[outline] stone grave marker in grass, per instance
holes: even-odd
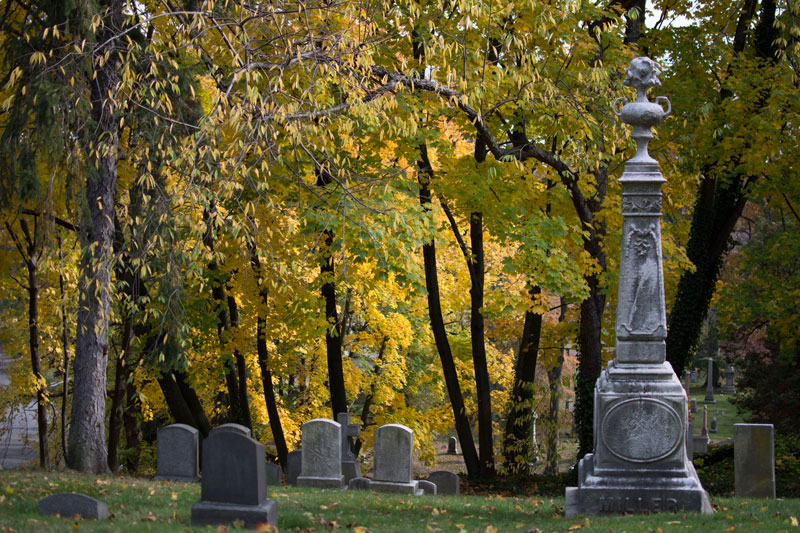
[[[734,461],[735,493],[737,497],[753,497],[776,498],[775,473],[774,430],[773,424],[734,424]]]
[[[250,429],[245,426],[235,423],[227,423],[219,426],[213,429],[211,433],[217,432],[228,431],[233,431],[252,438],[252,433]]]
[[[292,486],[297,486],[297,479],[300,474],[302,465],[302,449],[290,451],[287,455],[287,485]]]
[[[214,431],[203,443],[203,464],[204,468],[201,485],[201,500],[193,505],[191,511],[191,522],[193,526],[220,524],[244,523],[247,528],[254,528],[262,524],[277,526],[277,506],[275,501],[267,499],[266,492],[267,485],[266,472],[265,449],[264,445],[238,431]]]
[[[706,395],[703,403],[710,404],[717,403],[714,397],[713,386],[713,359],[709,357],[708,362],[707,378]]]
[[[282,475],[283,473],[281,467],[278,465],[273,463],[267,462],[265,465],[266,476],[267,486],[269,487],[282,486]]]
[[[458,441],[456,437],[452,436],[448,438],[448,445],[447,454],[454,455],[458,454]]]
[[[337,416],[337,422],[341,425],[342,457],[341,467],[345,482],[347,485],[351,479],[355,478],[362,477],[359,461],[352,452],[350,446],[350,438],[357,437],[360,435],[361,431],[359,424],[350,424],[350,413],[339,413]]]
[[[38,501],[38,512],[42,515],[59,515],[63,517],[68,518],[78,515],[84,518],[103,520],[109,518],[109,510],[107,504],[99,500],[83,494],[71,492],[65,492],[51,495]]]
[[[374,459],[373,478],[370,485],[371,490],[383,492],[391,492],[417,494],[421,493],[418,487],[418,482],[412,479],[413,431],[408,427],[397,424],[387,424],[375,430],[374,443]]]
[[[344,488],[344,477],[342,473],[341,458],[342,445],[341,427],[339,423],[326,419],[314,419],[302,425],[302,443],[301,472],[297,479],[297,485],[303,487],[332,488]]]
[[[437,494],[442,495],[458,495],[460,490],[460,479],[457,474],[447,471],[442,470],[429,473],[429,481],[433,482],[437,487]]]
[[[183,424],[172,424],[160,429],[157,434],[157,452],[155,480],[168,480],[175,481],[196,482],[200,480],[199,463],[199,432],[196,428]]]

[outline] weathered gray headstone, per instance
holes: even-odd
[[[290,452],[287,455],[287,485],[292,486],[297,486],[297,479],[301,472],[302,464],[302,449],[298,449]]]
[[[268,488],[269,487],[282,486],[282,477],[283,473],[281,467],[278,465],[273,463],[267,462],[265,466],[266,478]]]
[[[757,497],[776,498],[775,476],[774,430],[773,424],[734,424],[734,431],[735,496],[740,497]]]
[[[448,438],[448,445],[447,454],[454,455],[458,454],[458,441],[456,437],[452,436]]]
[[[712,417],[709,427],[709,433],[714,433],[714,434],[718,433],[717,423],[717,419],[716,417]]]
[[[697,379],[697,370],[693,369],[692,368],[691,373],[690,383],[696,383]]]
[[[226,431],[233,431],[252,438],[252,431],[245,426],[235,423],[225,423],[211,430],[210,434],[212,433]]]
[[[661,123],[669,113],[657,103],[660,99],[669,107],[666,97],[657,97],[655,102],[648,101],[646,91],[659,85],[660,66],[649,58],[637,57],[631,63],[624,84],[636,88],[637,100],[625,104],[617,113],[625,123],[632,125],[638,152],[626,164],[620,180],[622,187],[622,241],[619,273],[616,324],[616,357],[601,374],[595,386],[594,417],[595,422],[594,453],[585,455],[578,466],[578,487],[566,488],[566,515],[680,511],[712,512],[710,503],[687,453],[687,435],[688,415],[687,396],[680,379],[666,360],[667,328],[661,242],[661,186],[665,181],[656,162],[646,151],[652,135],[651,128]]]
[[[710,441],[708,435],[693,435],[693,454],[703,454],[708,452],[709,443]]]
[[[337,416],[337,422],[341,425],[342,431],[342,473],[345,479],[347,485],[352,478],[362,477],[360,465],[359,461],[351,451],[349,439],[360,435],[361,431],[360,425],[350,423],[350,413],[339,413]]]
[[[736,393],[734,382],[735,371],[732,365],[727,365],[725,371],[725,384],[722,389],[722,393],[727,395]]]
[[[703,403],[710,404],[716,403],[714,396],[713,389],[714,385],[713,374],[713,359],[709,357],[708,362],[707,380],[706,395]]]
[[[358,478],[354,478],[349,481],[348,486],[348,490],[370,490],[370,486],[371,482],[369,478],[359,477]]]
[[[38,511],[40,515],[59,515],[66,518],[78,515],[87,519],[96,519],[103,520],[109,518],[109,510],[107,504],[101,501],[86,495],[78,493],[67,492],[54,494],[38,501]]]
[[[458,495],[460,491],[460,479],[457,474],[447,471],[435,471],[430,473],[429,477],[429,481],[433,482],[437,487],[437,494],[442,495]]]
[[[693,398],[689,400],[690,404],[690,411],[691,413],[695,413],[698,411],[696,399]]]
[[[341,468],[341,453],[342,449],[340,424],[329,419],[314,419],[303,424],[302,431],[302,450],[301,473],[297,479],[297,486],[325,488],[344,488],[344,478]]]
[[[418,480],[417,483],[418,489],[422,491],[423,494],[428,495],[437,495],[437,486],[432,482],[425,480]]]
[[[277,506],[275,501],[267,499],[266,490],[267,485],[266,472],[265,449],[264,445],[237,431],[215,431],[210,433],[203,443],[203,473],[201,485],[201,500],[192,506],[191,519],[192,526],[202,526],[212,524],[229,524],[239,520],[248,528],[254,528],[261,524],[277,525]]]
[[[200,480],[199,463],[199,432],[196,428],[183,424],[173,424],[160,429],[157,434],[157,459],[155,480],[166,480],[196,482]]]
[[[371,490],[386,492],[394,492],[416,494],[422,493],[417,487],[418,482],[412,479],[413,437],[413,431],[408,427],[397,424],[387,424],[375,430],[374,439],[374,459],[373,478],[371,484]]]

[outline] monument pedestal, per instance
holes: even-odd
[[[194,504],[191,510],[191,525],[202,527],[208,525],[231,524],[238,521],[243,522],[244,528],[253,529],[267,523],[273,526],[277,527],[277,505],[275,500],[267,499],[262,505],[239,505],[235,504],[201,501]]]
[[[578,487],[568,488],[566,494],[566,515],[631,513],[669,511],[687,511],[712,512],[708,497],[687,454],[686,441],[688,422],[686,395],[680,382],[669,364],[621,364],[616,360],[611,362],[598,381],[595,391],[595,453],[586,455],[579,463]]]

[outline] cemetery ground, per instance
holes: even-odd
[[[710,516],[691,513],[564,518],[564,498],[543,496],[510,497],[500,496],[412,496],[355,491],[269,487],[269,496],[278,502],[279,531],[302,531],[409,532],[420,531],[464,532],[609,531],[733,531],[749,529],[760,531],[790,531],[797,527],[800,516],[800,499],[757,500],[711,497],[716,513]],[[0,474],[0,531],[30,532],[49,531],[202,531],[190,525],[190,508],[200,497],[200,484],[159,481],[123,476],[90,476],[69,472],[45,472],[34,470],[2,470]],[[48,517],[37,514],[37,501],[51,494],[66,491],[79,492],[106,501],[112,516],[106,521],[85,520],[78,517]],[[207,531],[234,531],[235,527],[220,528],[211,525]]]

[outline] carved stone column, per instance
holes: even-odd
[[[616,357],[598,379],[595,390],[594,435],[594,454],[588,454],[580,461],[578,486],[566,489],[566,515],[692,510],[711,514],[710,503],[687,453],[687,396],[678,377],[665,359],[666,320],[661,243],[661,186],[665,181],[656,162],[646,151],[652,135],[651,128],[661,123],[671,111],[666,97],[658,96],[655,103],[647,100],[646,91],[659,85],[660,66],[649,58],[641,57],[632,60],[624,83],[637,89],[637,100],[618,99],[625,104],[617,113],[624,122],[632,125],[638,153],[626,163],[621,179],[623,222],[616,325]],[[667,106],[666,112],[658,102],[663,100]]]

